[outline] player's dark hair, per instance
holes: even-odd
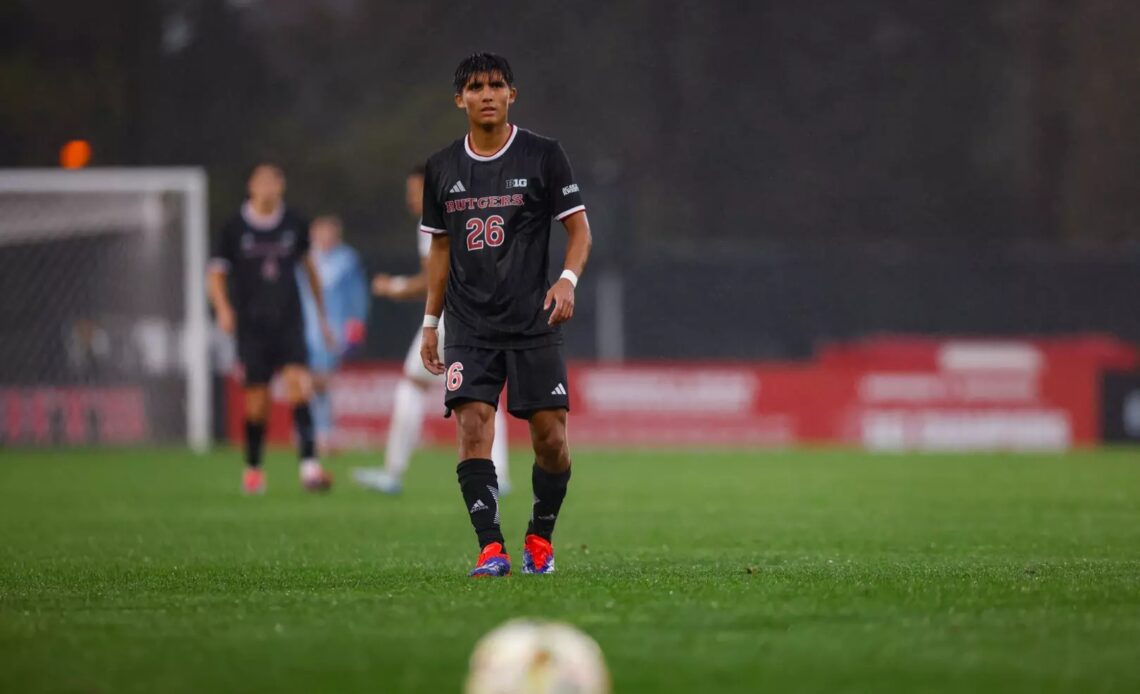
[[[508,86],[514,86],[514,76],[510,65],[506,58],[496,54],[487,52],[479,52],[471,55],[461,61],[454,73],[454,86],[456,94],[460,94],[470,79],[474,76],[481,73],[500,74]]]
[[[409,170],[408,175],[411,176],[415,176],[424,177],[426,173],[426,166],[421,163],[415,165]]]
[[[270,158],[259,158],[253,162],[247,171],[246,179],[252,178],[253,174],[261,167],[269,167],[274,169],[280,176],[285,177],[285,171],[283,165],[277,160]]]

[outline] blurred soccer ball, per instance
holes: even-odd
[[[609,694],[610,680],[601,651],[596,642],[578,629],[562,623],[527,620],[512,620],[490,632],[478,642],[472,656],[465,690],[468,694]]]

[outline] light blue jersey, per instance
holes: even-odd
[[[364,322],[367,317],[369,300],[367,279],[356,251],[342,243],[326,252],[319,252],[314,248],[311,254],[321,283],[324,303],[330,326],[337,340],[336,348],[330,351],[324,341],[319,324],[315,302],[303,266],[298,266],[297,279],[300,285],[310,366],[314,371],[329,372],[336,368],[346,348],[346,324],[353,320]]]

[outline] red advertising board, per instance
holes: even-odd
[[[1041,341],[881,339],[827,348],[818,360],[804,363],[571,364],[570,373],[571,414],[569,432],[575,446],[788,446],[798,444],[844,444],[882,450],[1061,450],[1098,441],[1099,375],[1105,369],[1140,364],[1135,348],[1099,338]],[[332,390],[340,446],[382,448],[391,414],[392,396],[401,371],[397,363],[352,366],[334,377]],[[454,443],[454,422],[443,419],[441,386],[429,396],[439,407],[425,420],[424,441],[442,444]],[[236,439],[241,431],[240,389],[230,383],[229,433]],[[278,442],[290,441],[287,409],[277,404],[270,436]],[[515,441],[526,440],[526,424],[515,421],[510,434]]]
[[[90,387],[86,386],[42,387],[0,387],[0,439],[10,444],[136,444],[145,442],[149,435],[144,392],[138,387]]]

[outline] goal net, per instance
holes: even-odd
[[[205,173],[198,169],[98,169],[80,170],[0,170],[0,444],[13,446],[122,445],[185,442],[198,451],[207,449],[211,439],[209,345],[210,337],[204,282],[208,240]]]

